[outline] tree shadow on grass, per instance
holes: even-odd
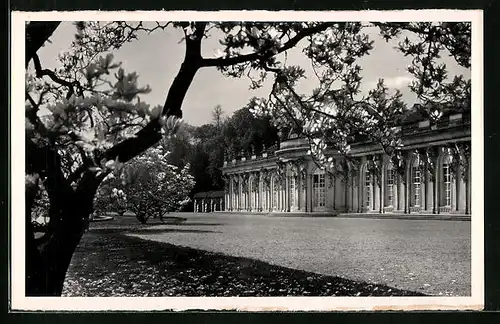
[[[219,231],[204,230],[189,229],[177,229],[171,228],[167,229],[161,228],[159,229],[153,228],[149,229],[140,229],[136,230],[128,231],[125,233],[144,234],[154,234],[175,233],[223,233]]]
[[[224,226],[227,224],[221,223],[199,223],[191,222],[193,223],[186,222],[182,222],[184,223],[178,223],[172,224],[170,225],[177,226]]]
[[[63,295],[68,296],[225,296],[377,296],[425,296],[422,293],[397,289],[392,287],[351,280],[339,277],[323,275],[305,271],[287,268],[252,259],[229,256],[223,254],[183,247],[161,242],[150,241],[115,233],[104,233],[100,231],[86,233],[74,256],[67,276]]]
[[[192,229],[165,228],[132,228],[109,228],[93,229],[87,233],[97,233],[106,235],[137,234],[156,234],[177,233],[199,233],[197,234],[206,233],[223,233],[219,231],[204,230]]]

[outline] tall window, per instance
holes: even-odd
[[[232,184],[232,196],[231,194],[232,202],[232,209],[236,209],[237,207],[237,185],[234,181]]]
[[[256,177],[252,177],[251,184],[252,193],[251,196],[251,208],[254,209],[256,208],[257,195],[258,185],[258,178]]]
[[[294,176],[290,177],[290,205],[293,207],[297,206],[296,205],[296,180]]]
[[[366,168],[364,185],[365,189],[365,207],[370,207],[371,203],[371,175],[369,170],[367,169]]]
[[[279,196],[278,188],[278,184],[275,177],[274,179],[273,177],[273,198],[272,207],[275,209],[279,208],[278,207],[278,194]]]
[[[421,172],[419,166],[417,165],[418,166],[413,166],[413,173],[412,171],[413,177],[412,182],[413,186],[414,206],[420,206],[421,194]]]
[[[313,175],[313,205],[316,207],[324,207],[325,205],[325,174],[321,171],[316,171]]]
[[[444,202],[445,206],[451,206],[451,171],[449,161],[446,161],[443,165],[443,173],[444,193]]]
[[[265,208],[266,210],[270,210],[271,206],[271,194],[272,194],[271,190],[271,186],[270,179],[265,179],[269,182],[266,182],[264,186],[265,190],[265,198],[264,200],[265,204]]]
[[[394,204],[394,186],[395,180],[394,182],[395,176],[395,172],[393,168],[391,168],[386,170],[386,186],[387,202],[387,206],[393,206]]]
[[[268,197],[268,190],[267,186],[265,182],[263,182],[262,193],[263,197],[261,198],[262,200],[262,206],[264,210],[268,210],[268,205],[267,201]]]

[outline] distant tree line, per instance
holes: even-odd
[[[221,170],[224,160],[245,155],[257,154],[279,142],[279,130],[271,123],[270,118],[262,117],[255,117],[247,106],[235,111],[231,117],[225,116],[221,106],[217,106],[213,109],[211,122],[200,126],[185,124],[180,128],[175,137],[163,140],[163,144],[166,150],[171,152],[168,158],[170,164],[183,168],[188,163],[191,168],[190,172],[194,177],[196,183],[192,191],[191,198],[194,193],[215,190],[222,190],[223,186],[222,174]],[[187,209],[193,208],[190,203]]]

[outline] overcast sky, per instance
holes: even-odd
[[[184,44],[179,42],[182,36],[182,31],[171,28],[164,31],[157,31],[150,35],[145,35],[113,52],[116,61],[121,61],[126,72],[136,72],[140,75],[139,82],[142,86],[148,84],[152,89],[151,93],[140,97],[153,106],[159,104],[163,105],[170,86],[182,62],[184,51]],[[221,105],[226,115],[230,115],[247,104],[249,99],[254,96],[259,96],[267,97],[270,88],[269,84],[262,89],[254,90],[249,90],[249,80],[245,78],[237,79],[225,77],[214,68],[210,67],[202,69],[198,72],[186,96],[183,106],[184,121],[194,125],[200,125],[211,121],[211,112],[216,105]],[[363,69],[362,73],[364,88],[372,87],[379,78],[384,78],[387,87],[402,90],[404,100],[409,106],[416,102],[415,96],[408,90],[407,86],[411,78],[406,69],[411,61],[393,48],[397,43],[387,43],[378,36],[376,28],[369,28],[370,36],[375,42],[373,51],[359,62]],[[40,49],[39,54],[43,68],[52,68],[56,66],[57,54],[68,49],[74,37],[76,29],[71,22],[63,22],[54,33],[49,43]],[[310,71],[310,61],[298,50],[294,50],[287,56],[290,63],[301,65],[306,71]],[[202,54],[206,57],[213,57],[219,47],[218,39],[214,37],[204,40],[202,47]],[[443,61],[448,65],[450,75],[462,74],[470,78],[470,71],[457,66],[451,57],[444,57]],[[306,91],[317,86],[312,77],[301,84],[301,90]]]

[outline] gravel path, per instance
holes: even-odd
[[[185,223],[170,225],[159,225],[131,235],[143,239],[157,241],[240,257],[255,259],[284,267],[392,286],[401,289],[411,290],[433,295],[464,296],[470,295],[470,222],[450,221],[388,219],[384,220],[333,218],[273,217],[259,215],[199,214],[179,214],[188,219]],[[172,231],[172,229],[189,229],[189,231]]]

